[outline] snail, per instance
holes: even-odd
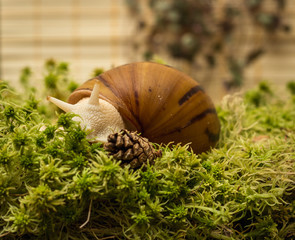
[[[120,66],[107,71],[94,78],[87,81],[75,90],[68,98],[68,102],[64,102],[53,97],[48,97],[49,102],[50,101],[66,112],[72,112],[80,116],[75,117],[80,123],[92,132],[87,136],[94,141],[106,142],[108,135],[126,128],[127,130],[140,132],[142,136],[147,138],[152,142],[162,144],[167,144],[171,142],[183,144],[189,144],[194,153],[200,153],[206,151],[215,146],[219,136],[220,125],[214,105],[209,97],[195,80],[178,70],[169,66],[161,64],[149,62],[138,62]]]

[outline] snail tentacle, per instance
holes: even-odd
[[[89,99],[88,104],[93,105],[99,106],[97,105],[99,105],[99,86],[96,82],[92,91],[91,94],[91,95]]]
[[[68,103],[53,97],[49,96],[48,95],[47,100],[51,102],[61,109],[66,112],[72,112],[72,111],[74,107],[74,105]]]

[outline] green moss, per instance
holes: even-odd
[[[156,160],[155,164],[135,171],[127,167],[120,167],[120,163],[107,156],[100,144],[90,144],[86,139],[86,132],[76,123],[71,120],[72,114],[60,114],[55,124],[34,103],[28,112],[28,101],[16,101],[8,86],[2,83],[0,110],[0,209],[1,213],[0,226],[0,236],[6,239],[135,239],[295,239],[295,123],[295,104],[290,94],[290,100],[283,101],[275,95],[270,86],[265,82],[256,89],[249,91],[259,96],[259,101],[254,100],[249,92],[242,96],[235,95],[225,98],[218,108],[222,129],[218,146],[210,152],[197,155],[190,152],[187,146],[162,146],[163,156]],[[67,71],[64,65],[60,71]]]

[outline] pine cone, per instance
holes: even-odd
[[[131,168],[139,168],[144,164],[149,161],[149,163],[153,164],[153,160],[161,156],[161,150],[156,151],[152,145],[148,140],[148,139],[140,136],[135,132],[131,132],[127,130],[122,130],[118,133],[110,134],[108,137],[108,142],[104,144],[104,149],[110,153],[108,154],[112,156],[116,159],[122,161],[122,165],[130,164]]]

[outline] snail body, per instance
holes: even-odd
[[[210,98],[203,90],[197,82],[185,74],[175,69],[168,66],[156,63],[146,62],[140,62],[123,65],[105,72],[94,78],[87,81],[78,88],[69,96],[68,103],[63,102],[52,97],[48,99],[67,112],[70,111],[76,113],[81,116],[82,123],[93,131],[89,137],[95,137],[99,141],[106,141],[107,135],[124,128],[131,130],[135,130],[148,139],[153,142],[167,144],[171,142],[185,144],[189,143],[195,153],[200,153],[206,151],[215,146],[219,136],[220,126],[216,111]]]

